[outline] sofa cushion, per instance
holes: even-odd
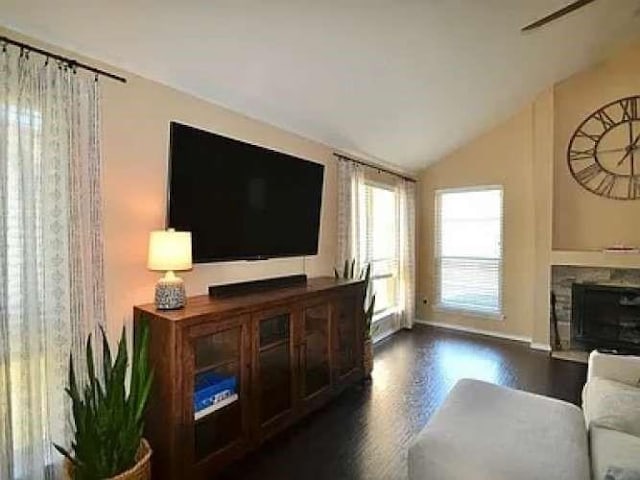
[[[640,470],[634,470],[624,469],[616,467],[610,467],[608,470],[604,480],[640,480]]]
[[[583,392],[583,406],[585,418],[589,429],[598,426],[628,433],[640,437],[640,388],[615,381],[594,376],[585,386]]]
[[[588,456],[587,435],[581,410],[568,403],[479,381],[466,379],[457,383],[443,404],[414,442],[409,451],[409,476],[411,480],[453,480],[463,479],[486,480],[586,480],[590,478],[590,468]]]
[[[589,432],[590,440],[593,480],[602,480],[634,478],[633,475],[640,476],[640,438],[626,433],[597,426],[593,426]]]
[[[592,351],[589,356],[588,369],[588,380],[594,377],[601,377],[636,386],[640,386],[640,356],[611,354],[607,354],[596,351]]]

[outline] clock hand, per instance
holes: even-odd
[[[624,161],[633,151],[633,149],[627,149],[627,150],[623,157],[618,161],[617,166],[620,166]]]
[[[640,133],[630,144],[629,146],[625,148],[626,152],[624,156],[618,161],[617,166],[620,166],[628,156],[632,154],[638,147],[637,143],[640,139]]]
[[[627,147],[620,148],[605,150],[598,150],[597,154],[615,153],[622,152],[626,152],[629,150],[629,146]],[[640,145],[636,145],[632,147],[633,150],[637,150],[640,149]]]
[[[605,153],[609,153],[626,152],[628,149],[628,147],[622,147],[624,148],[620,148],[605,150],[600,150],[596,153],[600,154]]]

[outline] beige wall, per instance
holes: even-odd
[[[419,227],[418,272],[419,318],[522,337],[531,338],[533,315],[534,292],[531,287],[534,274],[534,206],[532,177],[533,107],[528,106],[503,124],[465,146],[422,172],[419,184],[421,213]],[[503,188],[504,216],[503,251],[503,307],[504,319],[481,318],[458,313],[442,312],[432,309],[435,291],[433,282],[434,274],[434,202],[436,189],[478,186],[500,184]],[[422,302],[423,297],[429,301],[426,307]]]
[[[148,235],[151,230],[164,228],[168,153],[169,122],[173,120],[305,158],[325,165],[325,174],[318,255],[304,259],[299,257],[253,262],[230,262],[195,266],[192,272],[182,272],[188,295],[205,294],[209,284],[262,278],[306,271],[311,276],[331,274],[335,261],[337,237],[337,169],[333,149],[146,79],[85,59],[89,63],[123,75],[129,80],[124,84],[105,78],[101,80],[103,105],[102,126],[103,172],[103,199],[106,297],[108,328],[113,338],[123,325],[131,322],[133,305],[152,301],[155,283],[160,274],[146,270],[146,260]],[[0,27],[0,34],[64,54],[70,53]]]
[[[204,294],[209,284],[228,282],[304,272],[312,276],[331,273],[336,253],[337,168],[330,148],[246,117],[148,80],[126,73],[127,85],[103,79],[103,179],[106,301],[110,331],[131,320],[132,305],[152,301],[157,274],[145,269],[148,231],[164,228],[169,122],[174,120],[239,139],[275,149],[326,165],[321,219],[319,255],[305,259],[294,258],[252,262],[230,262],[195,266],[192,272],[183,272],[188,295]],[[224,225],[219,225],[223,235]]]
[[[570,175],[566,161],[566,148],[572,134],[582,120],[599,107],[618,98],[640,94],[640,43],[636,43],[612,55],[605,61],[550,87],[518,114],[422,172],[420,204],[423,208],[419,228],[419,318],[526,338],[539,346],[549,345],[549,297],[551,249],[598,249],[614,243],[640,245],[640,201],[627,202],[603,199],[582,189]],[[504,275],[504,321],[493,320],[435,311],[420,301],[424,297],[433,303],[433,202],[435,189],[491,184],[502,183],[505,192]]]
[[[569,140],[580,122],[591,113],[606,103],[631,95],[640,95],[640,43],[636,43],[615,54],[605,61],[556,85],[555,90],[555,146],[553,243],[554,249],[598,249],[616,243],[640,246],[640,201],[630,201],[608,200],[593,194],[580,187],[571,176],[567,166],[566,151]]]
[[[532,345],[538,347],[548,347],[550,343],[550,298],[552,238],[553,194],[554,138],[554,97],[553,88],[549,88],[536,99],[533,104],[533,139],[532,172],[534,219],[534,243],[535,247],[534,268],[534,275],[532,282],[534,301],[532,311],[532,328],[531,333]]]

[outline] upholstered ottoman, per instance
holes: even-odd
[[[549,398],[470,379],[465,379],[458,382],[440,408],[415,440],[409,451],[409,479],[415,480],[590,480],[590,475],[587,438],[584,418],[580,409],[572,404]]]

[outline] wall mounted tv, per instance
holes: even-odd
[[[246,259],[253,260],[277,257],[312,255],[317,254],[324,166],[319,164],[181,124],[172,121],[170,128],[170,158],[168,212],[168,227],[192,232],[193,259],[199,263]]]

